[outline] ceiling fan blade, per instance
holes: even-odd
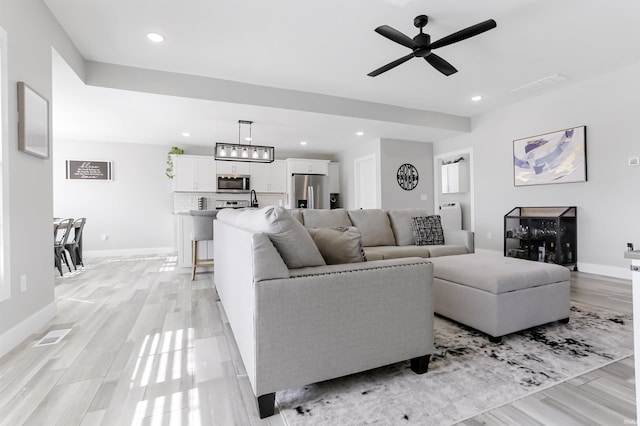
[[[414,40],[397,30],[387,25],[383,25],[375,29],[375,33],[376,32],[385,37],[391,40],[404,46],[412,49],[418,47],[418,44]]]
[[[429,47],[430,49],[434,49],[449,45],[466,39],[477,35],[487,31],[496,27],[497,25],[494,19],[487,20],[449,35],[430,44]]]
[[[414,57],[412,52],[411,53],[390,63],[375,70],[366,75],[373,77],[374,77],[396,67]]]
[[[443,74],[448,76],[457,72],[457,69],[448,62],[439,56],[433,53],[432,53],[427,56],[423,58],[437,70]]]

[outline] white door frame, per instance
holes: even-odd
[[[469,156],[469,172],[470,212],[470,223],[471,231],[475,232],[475,202],[474,169],[473,148],[471,147],[460,150],[448,152],[436,155],[433,157],[434,167],[434,210],[436,214],[439,210],[441,187],[441,169],[440,167],[443,159],[446,158],[455,157],[466,154]]]
[[[354,159],[354,193],[355,209],[359,209],[362,208],[359,195],[362,184],[360,181],[360,170],[363,164],[368,163],[372,163],[375,171],[377,168],[376,155],[377,154],[373,153],[359,158]],[[376,171],[375,175],[375,179],[368,185],[373,185],[374,203],[375,206],[379,206],[378,193],[378,177]]]

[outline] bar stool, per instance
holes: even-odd
[[[196,268],[198,267],[213,266],[213,259],[198,259],[198,241],[204,241],[213,240],[213,221],[217,214],[217,210],[190,210],[190,214],[192,219],[193,229],[191,243],[192,241],[192,273],[191,280],[195,280]]]
[[[81,218],[75,220],[72,226],[74,230],[74,236],[72,240],[68,240],[66,244],[65,243],[65,248],[69,253],[75,270],[77,270],[77,266],[78,264],[84,267],[82,259],[82,249],[81,251],[82,235],[83,229],[86,222],[86,218]]]

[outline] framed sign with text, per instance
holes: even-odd
[[[70,179],[74,180],[78,179],[91,180],[112,180],[112,163],[109,161],[97,161],[75,160],[66,160],[66,179]]]

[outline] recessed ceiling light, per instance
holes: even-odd
[[[147,38],[153,42],[158,43],[160,43],[164,41],[164,36],[160,35],[162,34],[154,33],[148,33],[147,36]]]
[[[481,100],[482,98],[482,96],[473,96],[471,99],[471,100],[476,102]]]
[[[356,135],[360,136],[364,135],[364,132],[363,131],[359,131],[355,133],[357,134]]]
[[[302,141],[301,140],[300,145],[307,145],[307,142],[306,141]]]
[[[190,137],[190,133],[188,132],[182,132],[182,136],[185,137]]]

